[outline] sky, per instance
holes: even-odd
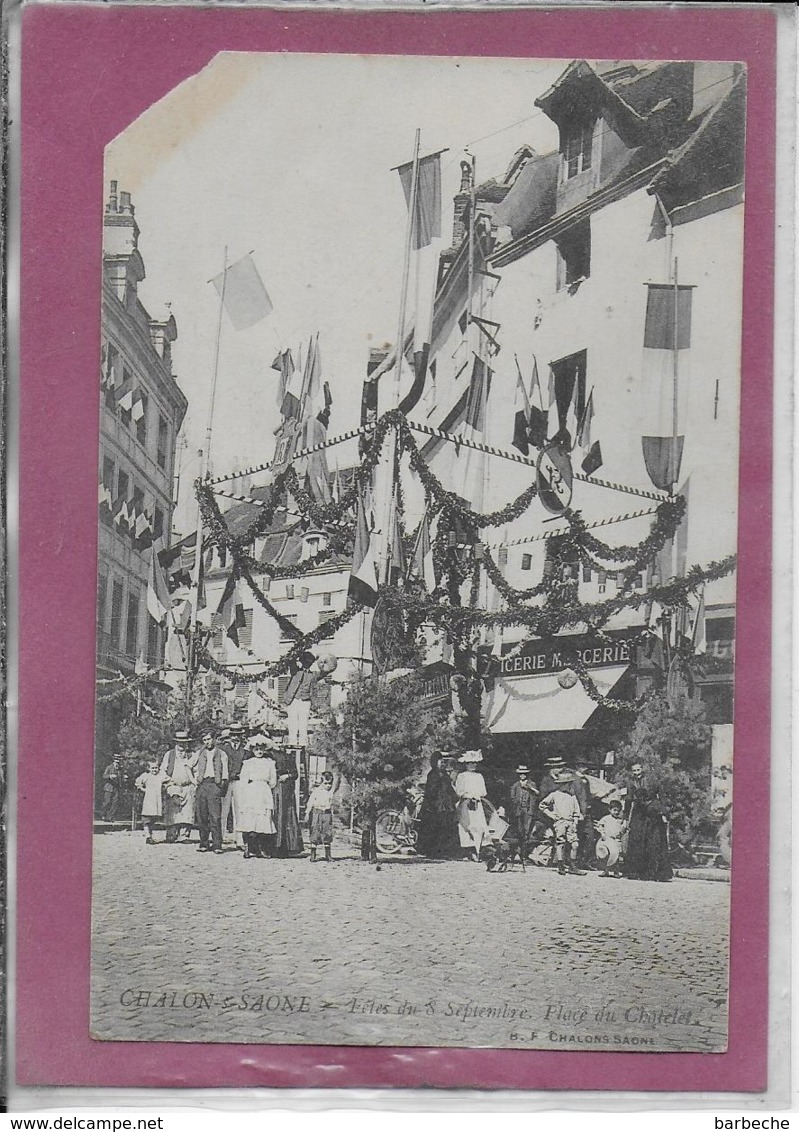
[[[548,60],[222,53],[200,72],[151,107],[108,146],[105,177],[133,195],[146,274],[138,292],[152,316],[161,318],[168,303],[179,330],[173,349],[174,372],[189,402],[180,459],[181,488],[175,525],[182,531],[192,525],[191,482],[199,471],[212,383],[219,298],[209,281],[228,263],[251,252],[275,308],[265,320],[240,332],[223,316],[210,469],[217,476],[271,459],[278,418],[277,373],[269,367],[279,349],[306,350],[309,337],[319,331],[323,374],[333,393],[330,435],[356,426],[370,347],[395,340],[407,211],[395,166],[411,159],[416,127],[421,129],[421,154],[447,148],[442,160],[445,247],[452,228],[452,199],[460,184],[460,163],[467,145],[477,161],[477,181],[502,176],[517,148],[526,143],[545,153],[558,145],[555,127],[533,104],[568,62]],[[332,450],[330,467],[353,460],[353,445]]]

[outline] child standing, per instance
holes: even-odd
[[[556,856],[559,874],[569,873],[579,875],[585,875],[576,866],[578,847],[578,823],[582,815],[578,801],[574,794],[561,790],[554,790],[539,805],[539,811],[553,822]]]
[[[326,771],[322,777],[322,782],[312,790],[308,799],[307,810],[311,842],[310,855],[311,863],[316,861],[317,846],[324,845],[325,861],[331,862],[333,797],[334,793],[333,784],[334,780],[332,772]]]
[[[609,813],[595,823],[595,828],[599,836],[595,849],[597,860],[603,867],[602,876],[620,877],[618,867],[622,850],[621,839],[627,825],[622,819],[622,803],[618,800],[614,800],[608,803]]]
[[[146,844],[151,845],[155,843],[152,835],[154,822],[161,819],[163,814],[162,788],[166,780],[166,775],[160,770],[158,761],[151,761],[145,771],[135,780],[135,787],[144,793],[141,816],[143,828],[146,839]]]

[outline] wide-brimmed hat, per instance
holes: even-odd
[[[482,753],[478,750],[468,750],[461,755],[459,761],[465,763],[477,763],[482,761],[483,757]]]
[[[563,768],[565,765],[563,758],[560,756],[551,756],[546,759],[545,765],[547,769],[553,769]]]
[[[530,774],[530,768],[525,765],[518,765],[515,771],[516,775],[526,774]]]
[[[604,864],[606,868],[612,868],[618,863],[620,854],[618,844],[601,840],[597,842],[595,853],[598,861]]]
[[[227,729],[230,736],[233,737],[240,736],[245,733],[245,729],[242,724],[238,723],[231,723]]]
[[[188,732],[181,730],[175,732],[174,739],[176,743],[184,744],[188,744],[192,742],[191,737]]]

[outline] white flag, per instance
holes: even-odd
[[[222,298],[225,309],[236,330],[247,329],[267,316],[273,308],[266,290],[251,256],[246,255],[210,281]]]

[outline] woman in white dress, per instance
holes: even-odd
[[[196,787],[194,769],[197,763],[197,754],[192,751],[192,741],[188,733],[180,731],[175,734],[175,746],[163,756],[160,767],[166,781],[163,820],[166,827],[166,841],[173,843],[181,839],[188,840],[194,821],[194,810]]]
[[[261,739],[252,746],[252,756],[243,761],[239,783],[238,796],[237,831],[243,835],[245,849],[243,858],[270,857],[276,829],[274,819],[274,790],[277,785],[276,763],[269,753],[275,747],[271,740]]]
[[[486,788],[483,776],[475,769],[482,760],[482,752],[474,750],[464,752],[459,761],[463,767],[456,777],[454,787],[459,800],[457,808],[459,841],[462,848],[470,850],[471,858],[477,862],[483,844],[488,838],[488,825],[486,805]]]

